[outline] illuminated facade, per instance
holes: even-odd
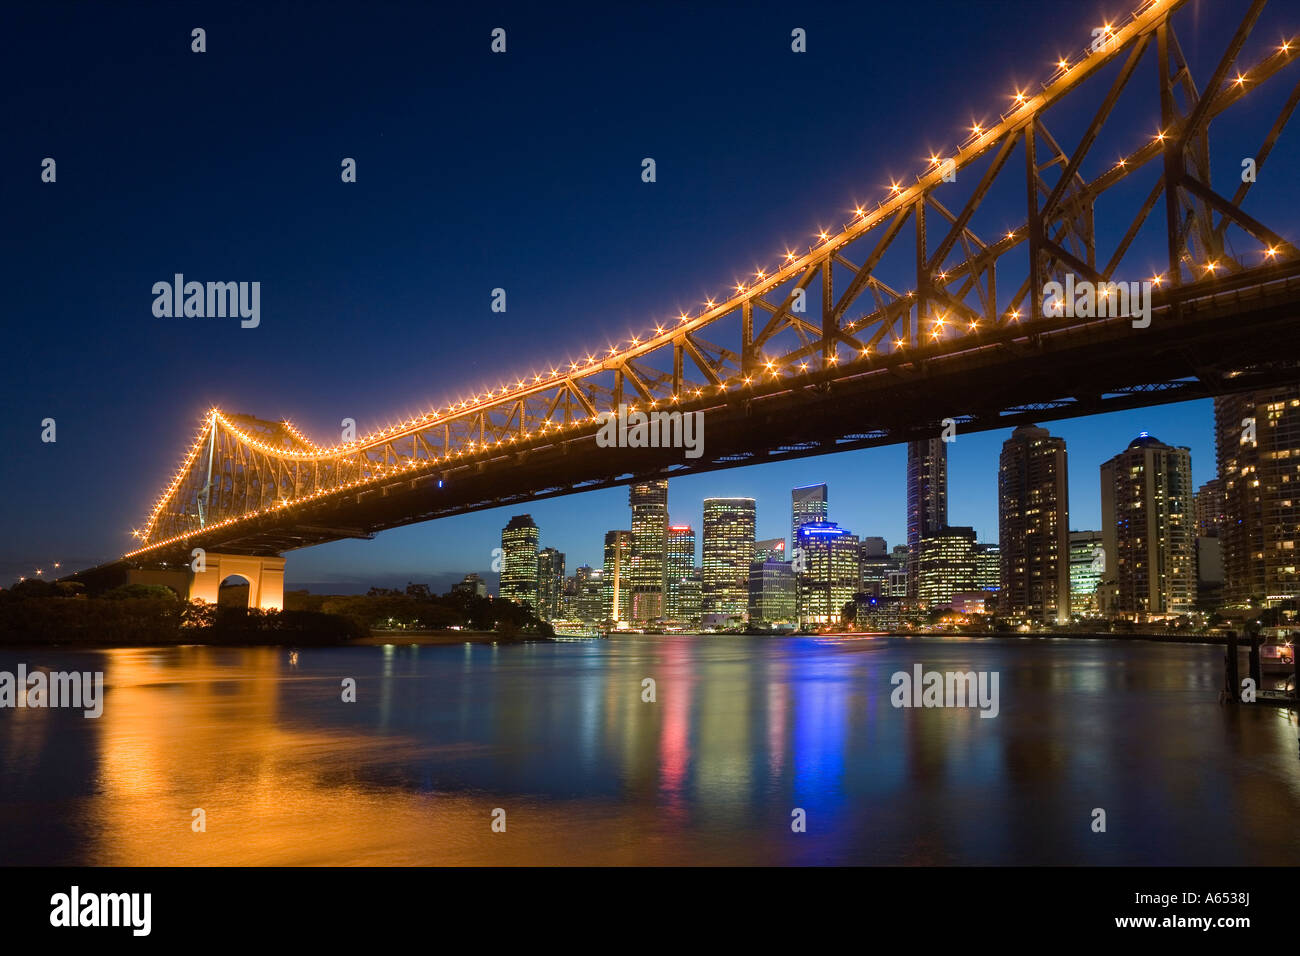
[[[1097,589],[1104,577],[1104,565],[1105,555],[1103,537],[1101,531],[1071,531],[1069,536],[1070,548],[1070,572],[1071,613],[1086,614],[1098,611]]]
[[[631,562],[632,534],[630,530],[607,531],[605,538],[602,583],[604,597],[603,606],[606,619],[620,622],[629,620],[632,593],[628,577]]]
[[[642,622],[660,619],[665,615],[666,552],[668,517],[668,480],[655,480],[632,484],[629,489],[629,501],[632,513],[632,543],[631,564],[628,577],[631,589],[631,620]]]
[[[781,625],[793,625],[798,620],[796,577],[790,563],[776,556],[754,561],[751,565],[749,580],[749,622],[754,623]]]
[[[565,583],[565,554],[549,547],[538,551],[538,575],[536,612],[541,619],[549,621],[563,618],[563,602]]]
[[[1105,585],[1098,590],[1106,612],[1137,619],[1190,612],[1196,603],[1195,513],[1189,448],[1169,446],[1143,432],[1122,452],[1101,466],[1101,484]]]
[[[502,557],[498,592],[501,599],[513,601],[536,609],[538,605],[538,550],[540,531],[529,514],[513,516],[502,531],[501,545]]]
[[[976,557],[976,533],[972,527],[945,527],[920,542],[918,564],[918,600],[929,607],[949,604],[956,593],[974,590],[977,576]]]
[[[694,530],[688,525],[667,527],[665,603],[665,616],[669,621],[686,622],[699,616],[698,594],[693,607],[683,603],[683,594],[690,586],[683,584],[695,575],[695,560],[696,542]]]
[[[596,624],[603,622],[607,617],[602,569],[594,569],[584,565],[575,571],[575,615],[583,623]]]
[[[1064,438],[1051,436],[1046,429],[1027,425],[1016,428],[1002,447],[999,466],[999,544],[1001,560],[1000,612],[1004,615],[1047,623],[1067,623],[1070,615],[1070,588],[1067,456]]]
[[[754,550],[756,516],[755,501],[751,498],[706,498],[703,503],[703,526],[702,613],[745,618],[748,610],[748,578]]]
[[[946,442],[936,439],[909,442],[907,448],[907,504],[908,598],[916,598],[920,596],[919,561],[922,539],[933,536],[947,525],[947,481]]]
[[[797,539],[802,569],[797,571],[798,615],[802,625],[842,623],[844,606],[853,602],[860,580],[860,543],[857,536],[831,522],[807,522],[800,527]]]
[[[1300,469],[1300,384],[1281,388],[1223,396],[1215,399],[1216,448],[1219,477],[1222,482],[1223,521],[1219,533],[1223,580],[1222,602],[1230,605],[1260,601],[1271,604],[1300,596]]]

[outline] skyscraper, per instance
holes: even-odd
[[[1001,590],[1001,570],[1000,547],[997,543],[977,543],[974,549],[976,568],[975,586],[977,590],[996,592]]]
[[[791,564],[778,555],[751,562],[749,580],[749,622],[754,623],[777,624],[793,624],[797,622],[797,602],[796,577]]]
[[[936,606],[950,603],[956,593],[977,590],[978,570],[976,552],[976,533],[972,527],[945,527],[922,539],[917,563],[919,588],[917,599],[928,606]]]
[[[1140,617],[1190,612],[1196,603],[1195,517],[1189,448],[1168,446],[1143,431],[1125,450],[1100,466],[1104,552],[1107,612]]]
[[[1216,448],[1219,478],[1223,483],[1222,522],[1219,532],[1224,583],[1222,597],[1225,604],[1242,604],[1258,600],[1270,604],[1300,596],[1300,384],[1280,388],[1222,396],[1215,399]]]
[[[938,530],[947,526],[947,480],[946,443],[937,438],[908,442],[907,486],[908,598],[918,597],[918,563],[921,539],[935,535]]]
[[[888,584],[891,571],[896,570],[895,559],[889,552],[886,541],[879,537],[865,537],[860,542],[860,578],[859,591],[878,598],[888,596],[890,592]]]
[[[794,488],[791,493],[792,503],[792,517],[790,541],[792,551],[797,539],[798,529],[804,523],[811,521],[823,522],[828,519],[828,489],[825,483]]]
[[[575,571],[576,606],[576,617],[586,623],[601,623],[607,618],[607,612],[603,584],[603,570],[590,568],[584,565]]]
[[[999,470],[999,542],[1002,572],[999,608],[1003,614],[1049,623],[1068,623],[1070,614],[1070,585],[1067,456],[1064,438],[1052,437],[1046,429],[1025,425],[1016,428],[1002,446]]]
[[[744,618],[748,609],[748,578],[754,550],[756,515],[754,498],[706,498],[703,503],[703,546],[702,613]]]
[[[668,526],[666,551],[665,616],[670,621],[684,623],[690,618],[684,613],[682,600],[683,583],[695,573],[695,533],[689,525]],[[693,611],[698,615],[698,601]]]
[[[562,602],[565,583],[565,554],[548,546],[538,552],[537,614],[544,620],[556,620],[562,617]]]
[[[1071,531],[1069,536],[1070,546],[1070,588],[1072,613],[1091,612],[1098,610],[1096,589],[1105,576],[1103,533],[1099,531]]]
[[[538,548],[540,533],[530,514],[513,516],[503,530],[501,539],[502,557],[498,592],[501,599],[513,601],[537,609],[538,603]]]
[[[1201,485],[1194,496],[1194,503],[1198,537],[1219,537],[1224,520],[1224,504],[1225,500],[1224,481],[1217,477]]]
[[[629,620],[631,601],[631,589],[628,579],[631,561],[632,534],[630,530],[608,531],[605,536],[602,587],[604,596],[603,605],[607,619],[620,622]]]
[[[799,558],[796,568],[799,619],[803,624],[833,624],[842,622],[844,605],[852,602],[861,580],[859,538],[834,522],[806,522],[800,527],[798,536]]]
[[[786,545],[784,537],[756,541],[753,558],[754,563],[773,557],[784,561],[789,559],[786,553]]]
[[[632,549],[629,582],[631,586],[631,619],[637,621],[652,621],[663,617],[665,613],[666,564],[665,559],[668,519],[668,480],[653,480],[630,485],[629,500],[632,513]]]

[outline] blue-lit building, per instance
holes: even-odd
[[[805,523],[798,528],[794,565],[797,580],[799,618],[802,625],[837,624],[842,622],[844,605],[851,603],[859,586],[861,560],[858,537],[834,522],[816,521]]]

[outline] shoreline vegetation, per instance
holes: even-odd
[[[390,643],[456,644],[470,643],[519,643],[552,639],[551,626],[517,604],[464,593],[433,595],[425,585],[410,585],[405,591],[373,588],[367,595],[314,595],[304,591],[287,591],[282,612],[245,608],[246,588],[230,588],[232,604],[183,601],[171,588],[154,585],[130,585],[88,596],[80,584],[30,580],[0,592],[0,646],[68,646],[96,648],[134,646],[220,645],[241,646],[377,646]]]

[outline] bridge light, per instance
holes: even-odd
[[[1277,251],[1276,247],[1269,247],[1265,252],[1266,257],[1272,258],[1276,256]]]
[[[1068,71],[1069,67],[1068,61],[1065,58],[1058,60],[1057,67],[1063,71]]]
[[[1158,286],[1162,283],[1163,279],[1163,274],[1157,274],[1152,277],[1151,281],[1153,285]]]
[[[787,261],[791,261],[795,259],[795,253],[791,251],[787,251],[786,256]]]
[[[710,299],[707,299],[706,302],[707,307],[712,308],[714,305],[714,300]]]
[[[1240,73],[1238,73],[1235,79],[1236,85],[1243,85],[1245,81],[1245,76]]]

